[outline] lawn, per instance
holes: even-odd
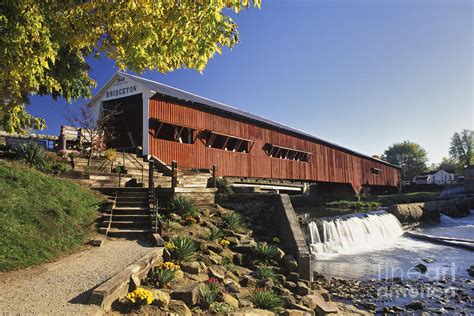
[[[439,192],[413,192],[411,193],[405,193],[399,194],[385,195],[371,196],[363,197],[362,200],[368,202],[374,202],[379,203],[383,206],[390,206],[394,204],[412,203],[421,202],[425,202],[435,200],[439,196]]]
[[[83,187],[74,182],[45,174],[19,163],[0,160],[0,271],[17,269],[38,264],[49,261],[57,257],[70,252],[84,244],[94,230],[97,211],[102,199],[98,194]]]

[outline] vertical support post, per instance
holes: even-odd
[[[155,189],[152,187],[154,186],[153,182],[154,166],[153,160],[149,160],[149,169],[148,182],[148,186],[149,190]]]
[[[213,183],[213,187],[216,188],[217,186],[217,167],[216,165],[212,165],[212,173]]]
[[[171,168],[172,166],[172,187],[173,189],[177,187],[178,174],[177,167],[177,163],[176,161],[172,161]]]

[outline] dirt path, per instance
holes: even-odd
[[[101,248],[92,248],[63,258],[56,262],[29,269],[0,274],[0,314],[12,313],[57,314],[67,315],[76,314],[91,314],[97,311],[96,307],[87,304],[91,290],[145,254],[152,249],[149,242],[121,240],[107,241]]]

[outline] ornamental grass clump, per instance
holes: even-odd
[[[220,290],[219,281],[215,278],[210,278],[203,284],[199,287],[199,301],[202,306],[207,309],[214,303],[221,299],[221,294]]]
[[[197,217],[199,213],[197,209],[193,203],[190,199],[184,196],[179,196],[170,201],[169,206],[170,209],[178,213],[184,218],[189,216],[193,217]]]
[[[256,289],[249,294],[249,300],[253,303],[255,307],[262,309],[271,310],[276,310],[280,309],[283,305],[283,300],[276,294],[273,291],[264,289]]]
[[[238,228],[243,226],[245,222],[244,223],[244,218],[238,213],[232,213],[225,215],[223,218],[224,223],[227,228],[232,229]]]
[[[171,239],[170,245],[165,244],[165,248],[169,250],[173,259],[177,261],[187,261],[191,259],[194,255],[197,249],[194,241],[190,237],[186,236],[176,236]]]
[[[179,265],[172,262],[164,262],[159,265],[153,269],[151,278],[151,282],[159,288],[160,288],[164,287],[170,283],[175,280],[176,275],[175,274],[177,270],[181,270]]]
[[[136,290],[127,294],[126,298],[132,305],[134,309],[140,309],[142,306],[147,305],[151,305],[154,300],[153,294],[149,291],[145,289],[141,288],[137,288]]]
[[[224,235],[221,229],[217,227],[211,227],[210,229],[209,236],[208,236],[211,241],[220,239],[224,237]]]
[[[255,277],[259,280],[271,279],[274,280],[276,279],[274,271],[271,268],[267,267],[259,267],[255,274]]]
[[[41,146],[34,142],[30,142],[26,144],[20,144],[14,147],[13,150],[16,159],[20,160],[37,169],[42,170],[46,165],[47,161],[45,151]]]
[[[275,245],[264,243],[266,242],[260,242],[262,243],[258,243],[254,250],[255,253],[259,260],[260,260],[266,263],[276,263],[278,258],[278,249]]]

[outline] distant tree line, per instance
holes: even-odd
[[[402,181],[412,181],[415,176],[426,173],[430,170],[427,165],[428,160],[427,151],[420,145],[407,140],[399,143],[395,143],[387,148],[382,155],[382,159],[390,163],[401,167],[401,177]],[[473,146],[474,144],[474,130],[465,129],[460,132],[455,132],[451,139],[449,150],[449,157],[444,157],[435,170],[445,170],[453,172],[458,175],[462,175],[464,167],[470,164],[474,164]]]

